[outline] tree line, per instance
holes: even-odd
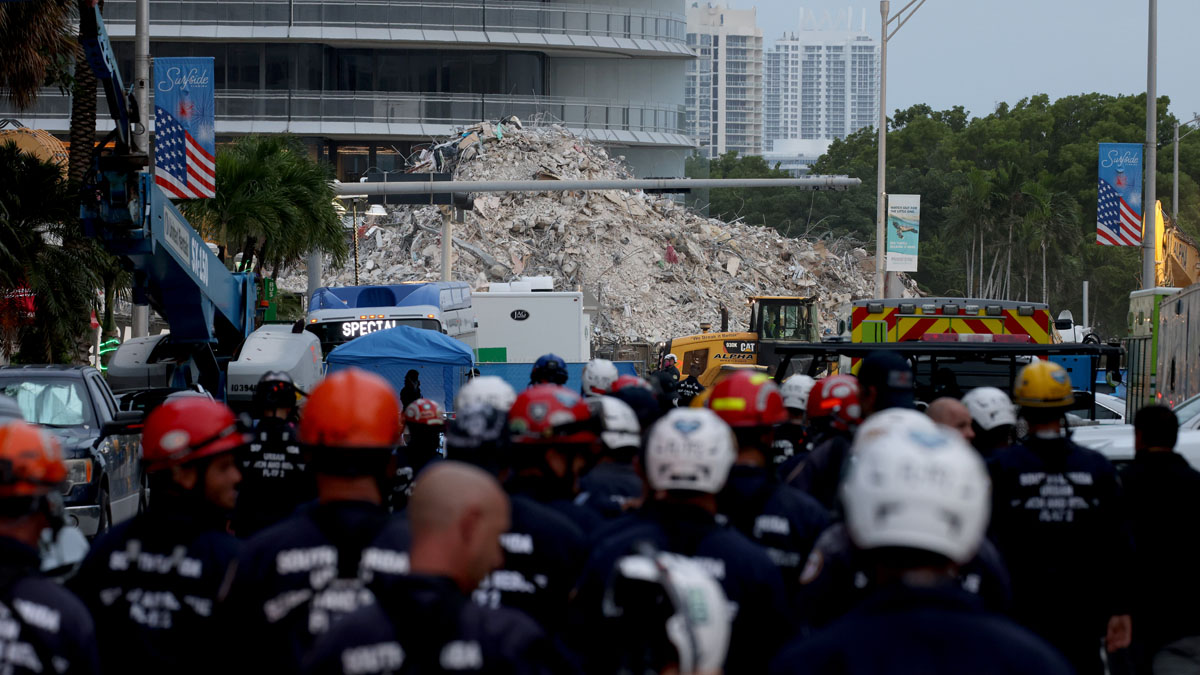
[[[927,294],[1049,302],[1053,313],[1068,308],[1081,320],[1082,280],[1090,281],[1092,323],[1106,337],[1120,337],[1127,331],[1128,293],[1140,287],[1140,248],[1096,245],[1097,144],[1101,142],[1141,142],[1145,135],[1145,96],[1114,96],[1092,93],[1051,100],[1043,94],[1000,106],[990,115],[973,118],[961,107],[938,111],[924,104],[897,111],[888,122],[888,191],[894,194],[921,194],[920,271],[911,274]],[[813,174],[843,174],[861,178],[862,186],[845,192],[808,192],[797,189],[723,189],[696,196],[697,205],[707,205],[710,215],[774,227],[785,235],[849,240],[874,251],[877,144],[875,129],[865,128],[831,145],[812,167]],[[1200,136],[1181,141],[1179,226],[1194,238],[1200,231]],[[783,177],[787,174],[758,157],[739,157],[731,153],[710,161],[695,156],[687,162],[688,176],[731,177]],[[1168,112],[1169,98],[1158,100],[1158,198],[1170,212],[1175,114]]]

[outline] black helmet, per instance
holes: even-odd
[[[508,432],[506,411],[487,405],[478,404],[457,411],[446,427],[445,434],[446,458],[466,462],[497,473],[506,464],[502,455],[507,446]]]
[[[253,399],[256,406],[261,410],[287,408],[294,408],[297,404],[297,396],[303,394],[296,387],[291,377],[286,372],[278,371],[269,371],[262,376],[256,386]]]

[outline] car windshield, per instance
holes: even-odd
[[[37,380],[0,380],[0,393],[15,399],[26,421],[47,426],[62,427],[82,426],[92,424],[92,410],[82,380],[57,378]]]
[[[1194,396],[1181,404],[1173,410],[1179,421],[1181,427],[1200,414],[1200,396]]]

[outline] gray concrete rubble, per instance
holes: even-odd
[[[864,249],[847,243],[786,238],[771,228],[704,218],[667,197],[634,191],[609,190],[586,192],[538,193],[490,193],[477,196],[463,223],[454,223],[453,279],[468,281],[481,290],[489,281],[507,281],[521,275],[552,275],[558,290],[583,290],[596,299],[600,309],[593,322],[597,341],[656,341],[698,332],[701,321],[719,326],[721,305],[729,309],[731,331],[744,329],[749,315],[746,298],[757,295],[816,296],[822,308],[824,328],[835,329],[838,316],[846,317],[850,300],[872,296],[874,260]],[[509,119],[508,123],[477,125],[417,156],[418,171],[451,170],[457,180],[608,179],[632,176],[620,156],[610,156],[606,150],[555,125],[535,126]],[[441,211],[435,206],[388,207],[388,215],[364,219],[359,209],[359,284],[380,284],[440,279]],[[325,270],[324,285],[353,285],[353,262],[338,270]],[[305,292],[305,271],[301,267],[278,279],[281,290]],[[915,284],[905,278],[906,295],[915,295]]]

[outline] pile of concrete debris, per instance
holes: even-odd
[[[587,192],[493,193],[477,195],[464,223],[454,223],[453,277],[484,289],[489,281],[507,281],[522,275],[552,275],[558,290],[584,290],[600,307],[594,320],[597,341],[656,341],[698,332],[701,321],[719,326],[721,306],[729,309],[731,331],[746,328],[746,298],[755,295],[818,296],[826,329],[832,328],[850,300],[871,296],[874,260],[863,248],[787,238],[770,228],[704,218],[667,197],[632,191],[608,190]],[[631,177],[622,156],[613,157],[602,147],[579,137],[556,124],[527,128],[511,118],[497,125],[481,124],[464,131],[459,137],[431,147],[416,158],[417,171],[452,170],[457,180],[610,179]],[[379,284],[440,278],[441,211],[433,206],[389,207],[387,216],[359,222],[359,284]],[[353,285],[352,264],[340,270],[325,271],[324,285]],[[302,269],[279,282],[284,290],[304,291],[305,276]]]

